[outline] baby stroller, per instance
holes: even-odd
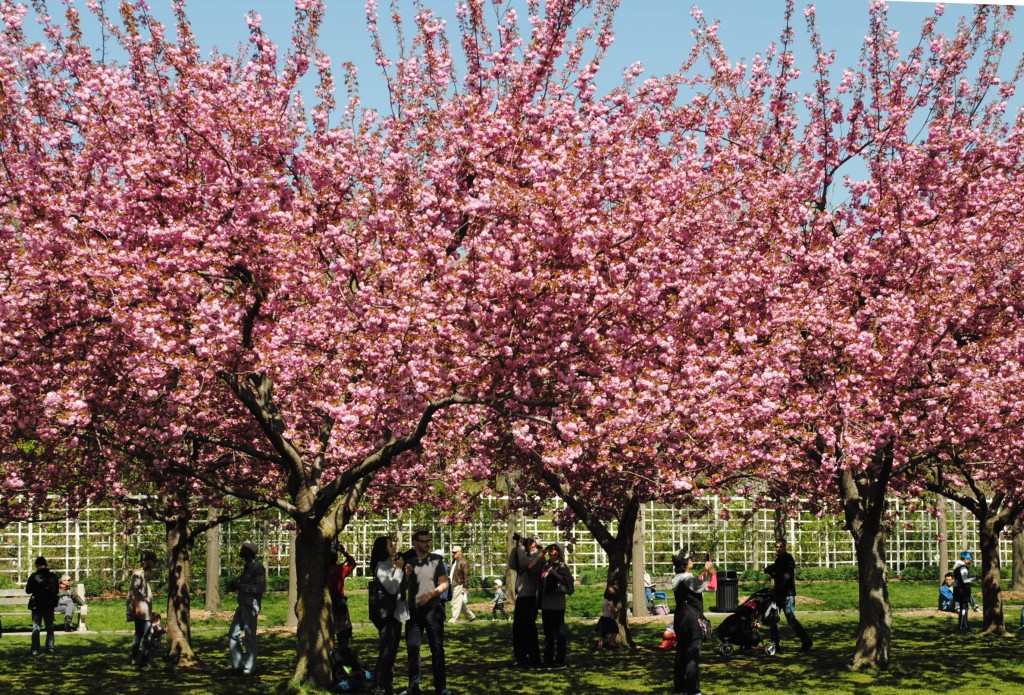
[[[655,591],[648,608],[652,615],[668,615],[671,611],[667,601],[667,595],[665,592]]]
[[[774,598],[773,589],[765,588],[755,592],[729,616],[722,621],[717,630],[720,641],[719,651],[722,656],[731,657],[738,646],[746,654],[759,652],[772,657],[776,651],[776,646],[770,641],[762,646],[762,639],[758,627],[762,625],[771,625],[779,623],[779,610]]]

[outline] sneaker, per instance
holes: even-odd
[[[49,648],[47,649],[46,650],[46,654],[52,656],[56,655],[55,654],[55,649],[53,648]]]
[[[564,662],[558,662],[549,666],[547,670],[555,670],[553,671],[565,670],[567,667]]]

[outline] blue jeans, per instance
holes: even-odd
[[[248,674],[255,670],[258,651],[257,620],[260,610],[260,603],[256,598],[240,599],[229,630],[229,651],[232,667]]]
[[[133,664],[144,665],[148,663],[150,655],[150,639],[151,621],[143,618],[134,618],[134,635],[131,650],[131,658]]]
[[[444,645],[445,610],[442,603],[426,607],[411,607],[411,617],[406,626],[407,666],[409,678],[409,693],[420,693],[421,669],[420,649],[425,631],[431,654],[434,691],[439,693],[446,688],[446,671]]]
[[[801,642],[803,646],[808,647],[812,644],[812,640],[797,619],[794,612],[795,604],[795,596],[791,595],[786,597],[782,604],[782,609],[788,623]],[[779,629],[778,622],[770,627],[771,637],[771,641],[777,644],[779,643]]]
[[[33,652],[38,652],[40,649],[40,633],[45,624],[46,634],[46,647],[47,651],[53,651],[55,646],[54,627],[54,613],[52,608],[40,610],[35,608],[32,612],[32,626],[31,647]]]

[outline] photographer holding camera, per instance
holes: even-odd
[[[528,537],[523,538],[516,532],[512,537],[516,545],[510,552],[508,563],[509,568],[517,573],[515,584],[516,595],[512,629],[512,636],[514,655],[513,666],[522,668],[539,667],[541,663],[538,631],[537,627],[539,578],[542,568],[541,562],[542,558],[535,539]]]
[[[564,546],[560,543],[552,543],[545,550],[546,563],[541,573],[540,592],[540,603],[542,622],[545,637],[544,660],[544,667],[553,670],[562,670],[566,668],[567,641],[567,632],[565,626],[566,597],[574,592],[574,580],[565,561]]]

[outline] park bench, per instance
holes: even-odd
[[[28,608],[29,596],[22,587],[13,589],[0,589],[0,636],[4,630],[3,621],[11,617],[19,617],[28,616],[31,622],[31,612]],[[77,632],[86,632],[85,618],[87,614],[87,605],[76,606],[78,617]],[[79,583],[76,587],[77,594],[81,597],[85,596],[84,584]],[[12,610],[8,607],[16,607],[21,610]]]

